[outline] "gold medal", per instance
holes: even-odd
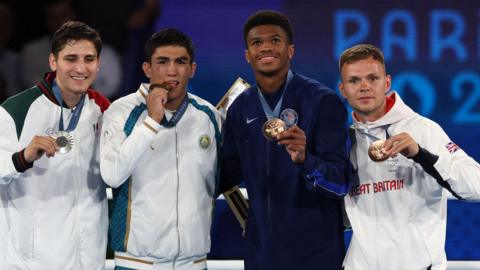
[[[386,152],[383,146],[383,145],[385,141],[383,140],[377,140],[370,144],[369,148],[368,149],[368,154],[371,160],[375,162],[380,162],[385,160],[388,159],[388,155],[386,155]]]
[[[265,137],[266,138],[270,140],[276,140],[277,135],[287,130],[287,126],[286,126],[285,122],[280,119],[276,118],[272,118],[264,123],[262,129],[263,133]]]
[[[69,152],[72,148],[74,143],[74,139],[72,135],[68,132],[64,131],[59,131],[52,135],[53,140],[55,138],[55,142],[59,148],[58,151],[60,154],[64,154]]]
[[[155,84],[151,84],[149,87],[149,92],[153,91],[154,89],[159,88],[166,90],[168,92],[170,92],[172,89],[172,87],[168,84],[165,82],[163,83]]]

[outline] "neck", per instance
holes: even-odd
[[[288,67],[285,71],[281,72],[279,72],[270,76],[267,76],[263,74],[259,73],[256,74],[256,80],[262,93],[270,94],[273,93],[277,92],[282,84],[286,81],[288,72]]]
[[[383,106],[377,111],[372,112],[364,114],[363,114],[359,112],[355,111],[354,115],[357,120],[364,123],[367,122],[372,122],[376,121],[384,116],[387,112],[387,104],[384,102]]]
[[[172,111],[176,111],[179,108],[187,94],[185,91],[184,94],[181,96],[175,99],[169,100],[165,103],[165,109]]]
[[[63,101],[64,101],[68,108],[72,108],[77,105],[81,98],[82,94],[67,93],[66,91],[61,90],[62,96]]]
[[[381,118],[386,113],[375,115],[364,115],[357,113],[355,113],[355,118],[356,116],[357,120],[363,123],[369,122],[373,122]]]

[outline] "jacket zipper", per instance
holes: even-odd
[[[177,241],[177,254],[174,258],[173,263],[173,269],[175,270],[175,265],[180,253],[180,242],[179,221],[179,206],[178,208],[179,200],[179,187],[180,183],[179,176],[178,152],[178,141],[177,128],[176,126],[174,127],[175,133],[175,148],[176,168],[177,180],[176,201],[176,221]]]

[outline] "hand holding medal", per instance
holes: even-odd
[[[44,153],[48,157],[53,157],[55,154],[58,148],[53,138],[49,136],[34,136],[30,143],[27,146],[24,151],[24,156],[26,161],[29,163],[39,159]]]
[[[272,124],[271,126],[269,135],[271,135],[269,139],[273,140],[277,140],[279,145],[285,145],[286,149],[294,163],[301,163],[305,160],[306,138],[304,131],[297,126],[298,118],[298,114],[292,109],[284,109],[280,115],[280,119],[276,118],[271,119],[264,124],[264,127]],[[264,128],[264,135],[268,138],[265,131],[269,131],[269,130]]]
[[[369,156],[372,160],[376,162],[380,162],[385,160],[399,153],[403,155],[408,158],[415,156],[419,151],[419,147],[417,143],[409,134],[403,132],[393,136],[386,140],[377,140],[372,143],[369,147],[368,152]]]
[[[265,137],[270,140],[277,140],[277,136],[285,131],[291,127],[297,124],[298,120],[298,114],[292,109],[286,108],[288,109],[283,110],[280,115],[280,119],[278,118],[272,118],[268,120],[264,123],[262,127],[262,131]]]
[[[161,83],[159,84],[151,84],[148,89],[149,93],[146,98],[146,102],[148,113],[148,115],[159,123],[163,119],[164,113],[164,106],[168,101],[168,92],[172,90],[172,87],[166,83]]]

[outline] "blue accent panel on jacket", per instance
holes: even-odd
[[[129,189],[130,181],[125,181],[122,185],[117,188],[112,189],[113,191],[113,196],[110,220],[108,235],[109,244],[111,249],[114,251],[126,252],[125,235],[126,237],[127,216],[129,196]],[[130,135],[136,123],[140,116],[147,107],[144,103],[142,103],[135,107],[130,114],[125,124],[124,129],[126,136]]]
[[[127,119],[127,120],[124,127],[124,131],[127,137],[130,135],[138,119],[143,112],[147,107],[144,103],[140,103],[142,104],[136,106],[132,111]]]
[[[340,196],[343,196],[347,194],[348,190],[348,186],[347,184],[343,185],[340,185],[327,180],[323,174],[318,170],[314,170],[313,173],[306,175],[307,180],[313,180],[314,184],[315,187],[319,187],[323,188]]]

